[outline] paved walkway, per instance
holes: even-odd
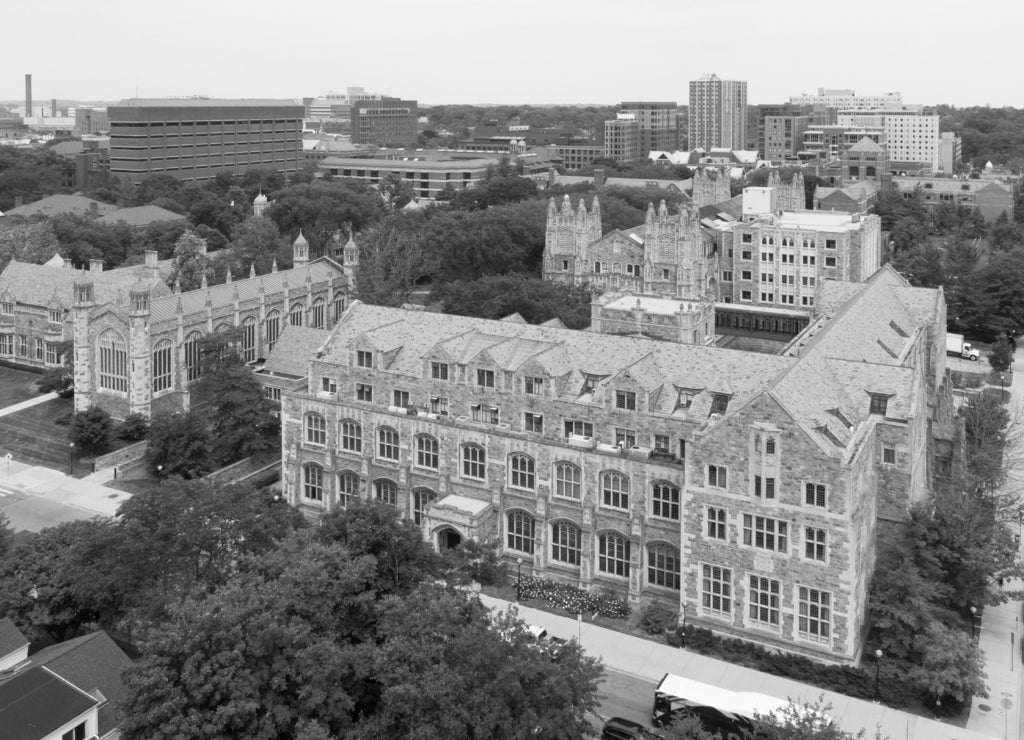
[[[9,415],[30,407],[53,400],[59,397],[56,392],[52,392],[18,403],[0,409],[0,417]]]
[[[115,515],[118,508],[131,494],[106,487],[95,482],[71,477],[61,472],[43,467],[28,465],[0,456],[0,511],[7,515],[14,530],[35,532],[62,522],[89,519],[98,516],[110,517]]]
[[[967,728],[1008,740],[1020,740],[1021,654],[1021,602],[1011,601],[1004,604],[986,607],[983,615],[977,621],[980,628],[978,643],[985,656],[985,668],[989,690],[989,698],[973,698]],[[1020,588],[1022,584],[1008,583],[1006,588]]]
[[[608,667],[657,683],[667,672],[690,677],[706,683],[736,691],[752,691],[800,702],[814,703],[821,697],[832,706],[832,715],[843,728],[854,733],[866,728],[867,737],[873,738],[876,726],[891,740],[993,740],[1003,737],[1002,728],[996,733],[987,728],[965,729],[801,683],[739,666],[695,653],[524,606],[520,606],[481,594],[482,603],[496,610],[506,610],[511,606],[517,606],[520,618],[526,622],[544,627],[553,636],[565,639],[576,639],[589,654],[600,656]]]

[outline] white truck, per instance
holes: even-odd
[[[969,342],[965,342],[963,335],[951,333],[947,333],[947,337],[946,348],[947,354],[955,355],[967,360],[977,361],[980,356],[980,352]]]

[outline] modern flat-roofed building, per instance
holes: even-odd
[[[678,125],[678,107],[676,102],[666,102],[635,101],[621,103],[621,112],[633,115],[639,125],[639,140],[640,157],[645,157],[652,151],[673,151],[679,148]]]
[[[605,121],[604,132],[604,157],[622,162],[638,160],[641,156],[641,143],[640,125],[636,117],[628,113],[619,113],[615,120]]]
[[[689,82],[689,135],[688,146],[692,149],[700,148],[708,150],[721,147],[741,150],[746,148],[747,106],[747,81],[721,80],[714,73]]]
[[[351,141],[356,144],[374,144],[380,146],[406,146],[414,144],[417,138],[417,130],[418,108],[417,101],[383,97],[379,99],[358,101],[351,104],[350,116],[351,124]]]
[[[107,109],[110,128],[110,173],[127,183],[137,184],[153,174],[167,174],[185,182],[210,180],[221,172],[238,173],[254,169],[272,170],[287,175],[301,170],[303,165],[302,127],[304,110],[302,105],[286,100],[152,99],[129,99]]]
[[[850,110],[839,110],[838,123],[843,126],[876,129],[881,128],[884,133],[884,143],[892,171],[915,175],[925,168],[933,174],[940,169],[939,150],[939,133],[940,116],[920,105],[905,105],[878,109]]]
[[[410,185],[416,197],[434,199],[446,189],[458,190],[479,185],[484,179],[488,169],[495,164],[495,160],[487,158],[453,159],[442,159],[432,156],[420,156],[410,151],[408,157],[382,158],[328,157],[318,162],[318,169],[321,173],[336,177],[358,180],[373,185],[379,184],[381,178],[393,173],[398,175]]]
[[[790,104],[820,106],[832,109],[872,109],[903,105],[901,92],[889,92],[879,95],[857,95],[853,89],[833,89],[819,88],[816,94],[804,94],[790,97]]]

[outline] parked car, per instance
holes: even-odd
[[[601,740],[661,740],[664,736],[642,724],[631,720],[619,717],[613,717],[606,721],[602,729]]]

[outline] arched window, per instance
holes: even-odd
[[[416,436],[416,466],[430,469],[437,470],[439,466],[439,447],[437,439],[430,435],[422,434]]]
[[[465,444],[462,450],[463,476],[482,480],[486,479],[486,453],[483,447],[475,444]]]
[[[172,388],[172,345],[170,340],[165,339],[158,342],[153,350],[152,361],[152,388],[154,394]]]
[[[243,363],[253,362],[256,358],[256,319],[250,316],[243,320],[241,327],[241,346]]]
[[[324,417],[320,413],[311,412],[306,415],[305,420],[306,439],[307,443],[315,445],[322,446],[326,444],[326,422]]]
[[[531,490],[535,490],[535,463],[533,458],[527,455],[518,453],[510,456],[509,461],[509,486],[517,488]]]
[[[571,463],[565,462],[560,462],[555,464],[555,487],[554,492],[556,496],[578,500],[581,498],[581,471],[579,467]]]
[[[359,477],[357,473],[349,470],[345,470],[337,473],[337,482],[338,504],[341,508],[346,508],[352,504],[358,498],[359,486]]]
[[[614,471],[610,471],[601,474],[602,504],[614,508],[629,509],[629,480],[624,474]]]
[[[323,298],[319,298],[312,303],[310,311],[310,327],[316,329],[325,329],[325,302]]]
[[[121,335],[112,329],[108,329],[101,334],[98,341],[99,359],[99,388],[120,392],[127,392],[128,386],[128,360],[126,344]]]
[[[525,511],[515,510],[507,513],[507,548],[515,551],[533,554],[535,541],[535,518]]]
[[[552,549],[551,556],[553,561],[575,566],[579,566],[581,557],[580,530],[575,524],[565,521],[560,521],[552,524]]]
[[[289,324],[292,326],[296,326],[301,327],[303,324],[303,317],[304,307],[300,302],[291,306],[289,313]]]
[[[399,435],[397,431],[390,427],[381,427],[377,430],[378,444],[378,457],[389,460],[393,460],[397,461],[399,458]]]
[[[335,295],[333,302],[333,321],[337,323],[345,309],[345,296],[342,292]]]
[[[664,481],[655,481],[652,487],[651,503],[653,516],[679,521],[680,515],[680,491],[678,487],[671,483]]]
[[[267,314],[264,322],[265,328],[265,333],[268,353],[272,350],[280,335],[281,324],[280,319],[280,314],[276,309]]]
[[[630,541],[621,535],[616,533],[604,533],[599,536],[599,547],[598,570],[604,573],[617,576],[628,577],[630,568]]]
[[[323,469],[320,465],[313,463],[307,463],[303,468],[303,498],[310,501],[322,502],[324,493],[323,484]]]
[[[659,586],[676,590],[680,590],[680,557],[679,550],[671,545],[663,544],[653,544],[648,547],[647,570],[647,582],[651,585]]]
[[[428,505],[437,498],[437,493],[431,489],[424,487],[413,488],[412,494],[413,496],[413,520],[416,525],[421,525],[423,514]]]
[[[381,479],[374,480],[374,495],[377,500],[394,506],[398,506],[398,488],[397,483],[389,479]]]
[[[350,419],[345,419],[340,424],[340,446],[342,450],[351,452],[360,453],[362,448],[362,433],[361,426],[357,421]]]
[[[203,336],[200,332],[192,332],[185,338],[184,345],[184,358],[186,373],[186,382],[192,382],[198,380],[201,374],[200,355],[201,355],[199,342]]]

